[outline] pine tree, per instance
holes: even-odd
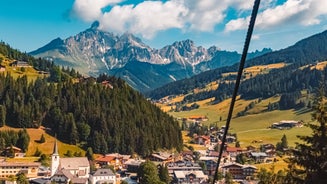
[[[45,142],[45,138],[43,133],[40,138],[39,143],[44,143]]]
[[[163,165],[159,165],[159,177],[161,181],[167,184],[169,184],[171,179],[170,178],[167,166]]]
[[[286,135],[285,136],[285,133],[281,139],[281,144],[282,148],[288,148],[288,143]]]
[[[326,125],[327,121],[327,99],[325,96],[325,88],[324,83],[321,83],[318,94],[316,96],[313,103],[313,111],[312,117],[316,122],[305,125],[312,129],[312,134],[307,136],[297,136],[304,143],[296,143],[296,149],[292,151],[294,156],[289,160],[289,177],[290,183],[327,183],[327,129]]]
[[[86,151],[86,152],[85,156],[89,159],[87,160],[93,161],[94,159],[93,151],[91,147],[88,147]]]
[[[0,105],[0,127],[3,127],[5,125],[6,121],[6,107],[4,105]]]

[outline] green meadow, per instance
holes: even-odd
[[[296,127],[288,130],[270,129],[269,127],[274,123],[283,120],[291,120],[302,121],[305,123],[311,122],[311,114],[310,110],[305,108],[297,110],[292,109],[290,110],[282,110],[266,111],[268,103],[272,103],[278,101],[280,97],[271,97],[271,98],[259,101],[257,99],[251,100],[245,100],[239,99],[236,101],[233,113],[233,117],[230,122],[229,133],[236,133],[242,147],[245,147],[250,145],[255,146],[259,146],[259,144],[270,143],[275,144],[280,141],[283,135],[285,134],[288,140],[289,146],[294,146],[299,140],[296,135],[303,135],[310,134],[310,129],[304,126],[302,127]],[[203,122],[203,125],[210,126],[216,126],[221,127],[225,125],[229,109],[230,100],[226,100],[218,104],[212,105],[209,104],[210,100],[207,100],[196,103],[200,104],[200,108],[195,110],[178,112],[167,112],[171,115],[179,119],[194,116],[207,116],[208,120]],[[254,108],[250,109],[247,115],[238,117],[235,115],[242,110],[252,102],[256,102]],[[257,141],[261,143],[253,143]]]

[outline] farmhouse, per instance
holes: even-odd
[[[265,162],[265,159],[269,156],[264,152],[251,152],[250,154],[251,158],[252,158],[254,159],[256,163],[261,163]]]
[[[10,147],[6,147],[1,153],[2,156],[11,157],[24,157],[25,155],[20,148],[13,146],[8,146]]]
[[[203,136],[195,136],[194,139],[195,142],[200,145],[204,145],[205,146],[210,144],[210,137],[208,136],[201,135]]]
[[[191,121],[198,122],[206,121],[209,119],[205,116],[197,116],[193,115],[195,116],[191,116],[187,118]]]
[[[290,120],[291,121],[287,120],[282,120],[282,121],[275,123],[274,122],[271,126],[271,128],[282,129],[290,129],[294,127],[302,127],[302,122],[298,121]]]
[[[11,64],[12,67],[33,67],[27,63],[28,62],[22,61],[17,60],[12,63]]]

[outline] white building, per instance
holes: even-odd
[[[116,175],[109,169],[105,169],[99,168],[101,169],[97,169],[94,173],[90,175],[90,179],[89,179],[91,184],[105,184],[103,183],[110,184],[116,184]]]
[[[54,146],[53,153],[51,156],[51,181],[57,182],[57,180],[64,181],[64,182],[75,181],[74,183],[87,183],[88,177],[89,179],[90,167],[89,162],[87,158],[88,157],[78,157],[60,158],[59,154],[58,153],[58,149],[57,142],[55,142]]]

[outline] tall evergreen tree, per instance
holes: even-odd
[[[327,129],[326,125],[327,121],[327,99],[325,95],[325,84],[321,82],[319,90],[314,100],[313,105],[313,111],[312,117],[315,121],[314,123],[306,124],[312,131],[312,134],[307,136],[297,136],[303,143],[296,143],[296,149],[292,151],[294,156],[290,158],[289,165],[289,175],[290,183],[303,183],[307,184],[312,183],[327,183]]]
[[[0,105],[0,127],[3,127],[5,125],[6,119],[6,109],[4,105]]]
[[[87,160],[93,161],[94,159],[93,151],[91,147],[88,147],[86,151],[85,156],[89,159]]]
[[[26,130],[27,129],[22,129],[24,130],[20,130],[18,133],[18,139],[16,145],[16,146],[20,148],[25,152],[28,150],[28,146],[29,144],[30,138]]]
[[[166,165],[161,165],[157,166],[159,167],[159,171],[158,171],[159,173],[159,177],[161,181],[167,184],[169,184],[171,180],[170,176],[169,175],[168,169]]]

